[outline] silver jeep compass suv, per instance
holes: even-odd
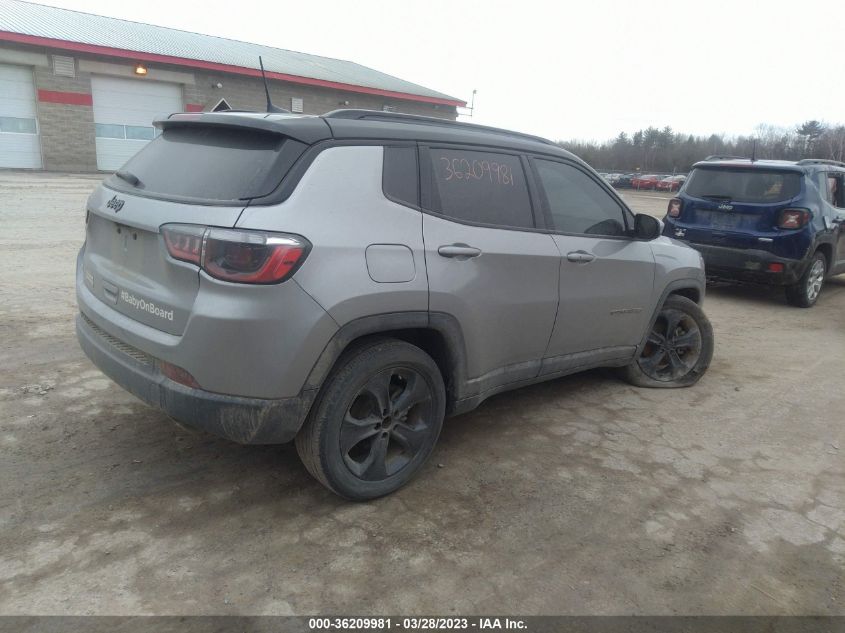
[[[699,253],[660,234],[659,220],[632,212],[589,166],[549,141],[502,130],[429,118],[347,109],[317,117],[251,113],[177,114],[156,122],[162,133],[93,193],[87,204],[87,239],[77,259],[78,339],[89,358],[119,385],[179,421],[241,443],[281,443],[293,440],[307,469],[330,490],[350,499],[369,499],[392,492],[410,480],[431,454],[445,416],[467,412],[495,393],[595,367],[618,367],[625,378],[638,386],[673,387],[693,385],[707,369],[713,350],[713,330],[701,309],[705,280]]]

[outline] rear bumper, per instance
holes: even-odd
[[[799,260],[780,258],[764,250],[731,248],[706,245],[690,242],[685,242],[690,246],[701,253],[705,264],[705,272],[708,277],[745,281],[770,285],[790,285],[796,283],[804,273],[806,262]],[[782,272],[772,272],[768,270],[770,264],[780,264],[783,268]]]
[[[288,442],[294,438],[305,419],[316,395],[316,390],[302,391],[297,397],[281,399],[262,399],[224,395],[188,387],[173,381],[161,374],[156,359],[108,335],[80,313],[76,321],[77,338],[83,351],[100,370],[119,385],[146,403],[163,411],[181,423],[242,444],[274,444]]]

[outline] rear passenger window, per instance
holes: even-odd
[[[419,191],[418,180],[417,151],[416,147],[384,147],[383,176],[383,191],[387,197],[397,202],[419,208]]]
[[[544,160],[536,160],[534,163],[546,196],[551,223],[554,230],[567,233],[613,236],[624,236],[626,232],[622,207],[597,183],[585,173],[574,167],[566,164]]]
[[[530,228],[534,226],[529,196],[524,172],[520,158],[513,155],[474,151],[449,149],[430,149],[432,175],[431,194],[433,210],[455,219],[505,227]]]

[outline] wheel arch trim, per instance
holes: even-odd
[[[303,386],[303,390],[320,389],[343,354],[357,341],[370,336],[398,334],[410,331],[431,331],[442,337],[443,358],[434,360],[445,362],[446,373],[443,377],[447,388],[447,413],[453,402],[465,396],[467,377],[466,351],[463,334],[459,322],[451,315],[445,313],[420,311],[409,311],[370,315],[353,320],[341,326],[325,346],[311,370]]]

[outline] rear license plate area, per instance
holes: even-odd
[[[735,229],[740,226],[742,217],[736,213],[718,212],[711,212],[711,224],[714,229],[730,230]]]

